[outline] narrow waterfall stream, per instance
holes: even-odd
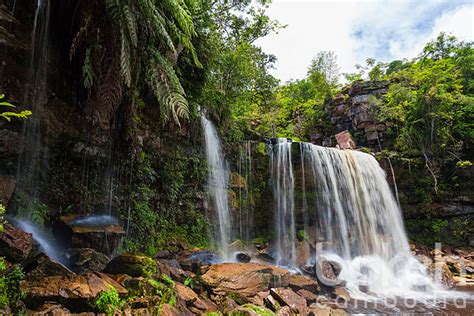
[[[338,262],[342,268],[339,279],[346,282],[346,287],[354,298],[367,299],[393,297],[408,297],[422,300],[449,294],[441,285],[433,281],[427,274],[424,267],[411,253],[400,210],[387,182],[385,173],[373,156],[357,151],[322,147],[307,143],[292,143],[281,138],[271,149],[272,178],[275,198],[274,215],[275,221],[276,257],[278,264],[293,268],[298,268],[295,261],[298,255],[296,232],[303,231],[314,248],[309,259],[312,263],[322,259]],[[301,183],[301,194],[295,194],[295,184]],[[295,179],[296,169],[300,167],[299,179]],[[292,153],[299,153],[300,157],[292,157]],[[300,158],[300,164],[293,162]],[[315,228],[310,231],[309,225]]]
[[[222,151],[221,145],[217,131],[212,122],[207,119],[203,116],[201,116],[202,127],[204,131],[206,155],[208,164],[208,191],[213,210],[215,210],[218,216],[211,216],[214,218],[213,235],[213,240],[224,260],[230,260],[230,255],[228,247],[231,239],[231,219],[229,207],[227,191],[228,187],[228,172],[226,171],[224,157]]]

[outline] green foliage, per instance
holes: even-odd
[[[12,266],[7,268],[3,258],[0,258],[0,308],[8,306],[15,310],[18,302],[22,298],[22,293],[20,289],[20,282],[24,277],[23,271],[20,267],[16,266]]]
[[[190,277],[188,277],[184,280],[183,284],[186,286],[190,287],[191,289],[194,288],[194,279]]]
[[[23,192],[19,192],[16,194],[17,212],[16,218],[25,219],[43,228],[46,220],[49,215],[49,210],[48,206],[43,203],[38,199],[34,197]]]
[[[245,304],[241,307],[247,310],[249,310],[255,313],[260,316],[272,316],[276,314],[270,310],[264,307],[259,306],[251,304]],[[237,311],[235,312],[231,312],[230,315],[233,316],[244,316],[249,314],[249,312]]]
[[[108,315],[113,315],[117,311],[121,309],[123,304],[116,289],[110,285],[108,291],[101,291],[98,295],[94,302],[94,305],[98,312],[106,313]]]
[[[193,16],[201,1],[189,0],[185,1],[175,0],[164,1],[152,0],[135,1],[119,0],[105,0],[106,15],[104,16],[101,5],[92,3],[84,3],[79,6],[84,16],[71,46],[70,53],[71,58],[82,48],[83,56],[82,74],[84,87],[91,90],[91,98],[102,106],[95,111],[102,121],[109,121],[122,101],[131,102],[126,99],[127,91],[145,97],[149,91],[153,92],[155,100],[158,105],[163,122],[173,121],[179,125],[180,120],[189,118],[189,104],[178,73],[177,60],[181,54],[190,53],[195,67],[202,67],[192,42],[197,36]]]
[[[10,122],[12,118],[26,118],[32,114],[32,112],[28,110],[23,110],[25,111],[18,112],[6,111],[0,112],[0,116],[9,122]],[[2,100],[6,97],[5,96],[4,94],[0,94],[0,106],[12,108],[16,107],[15,106],[9,102]]]

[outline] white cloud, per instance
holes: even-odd
[[[275,54],[278,59],[274,75],[283,81],[304,77],[309,63],[318,51],[327,50],[333,51],[337,54],[341,72],[353,72],[355,63],[364,63],[365,59],[371,57],[384,61],[405,58],[413,58],[418,54],[426,43],[442,31],[449,32],[464,40],[473,40],[473,3],[464,1],[360,1],[356,2],[352,1],[288,0],[274,0],[268,11],[268,15],[289,27],[256,42],[268,53]]]

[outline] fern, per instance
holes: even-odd
[[[123,86],[132,89],[141,89],[139,80],[144,78],[147,86],[151,89],[160,108],[161,117],[165,123],[172,119],[179,125],[180,120],[189,118],[189,107],[184,90],[175,69],[177,54],[176,47],[182,47],[190,52],[197,67],[202,67],[192,43],[192,38],[196,36],[192,13],[198,2],[194,0],[139,0],[135,1],[119,0],[105,0],[108,22],[114,26],[109,27],[101,21],[102,17],[95,14],[93,22],[82,24],[73,41],[71,49],[71,56],[89,29],[96,25],[97,35],[99,49],[94,49],[90,46],[86,48],[83,66],[83,78],[85,87],[94,91],[95,99],[97,104],[94,108],[94,113],[102,125],[112,118],[122,100]],[[93,56],[99,61],[95,70],[93,66]]]
[[[94,83],[95,75],[94,69],[92,64],[91,55],[91,49],[90,47],[86,49],[86,52],[83,66],[82,67],[83,78],[83,83],[85,88],[90,89]]]

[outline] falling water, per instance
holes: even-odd
[[[301,156],[301,172],[303,176],[303,215],[304,229],[307,229],[308,218],[316,227],[317,256],[312,260],[324,257],[340,263],[343,269],[338,278],[345,281],[348,289],[355,298],[393,297],[430,298],[448,294],[442,287],[428,277],[424,266],[412,256],[404,228],[401,212],[386,180],[385,173],[373,156],[362,152],[322,147],[307,143],[299,143]],[[292,143],[280,140],[272,149],[273,186],[276,201],[275,212],[275,229],[277,236],[277,255],[279,260],[286,259],[291,267],[295,265],[295,216],[295,184],[291,151]],[[370,295],[359,290],[368,286]]]
[[[295,207],[294,192],[295,183],[293,171],[291,150],[292,144],[284,139],[278,139],[278,143],[272,147],[271,165],[273,178],[272,182],[275,201],[274,223],[276,234],[276,242],[275,257],[278,264],[294,267],[296,260],[296,235],[294,211]]]
[[[62,262],[63,261],[58,247],[52,243],[45,233],[34,224],[28,221],[21,220],[17,220],[17,225],[24,231],[28,233],[32,234],[33,239],[38,243],[43,251],[52,259],[58,262]]]
[[[206,149],[206,154],[208,165],[208,189],[213,208],[217,213],[217,217],[215,222],[213,239],[225,260],[229,260],[229,252],[228,248],[231,236],[231,220],[229,208],[227,191],[228,187],[228,173],[226,172],[224,159],[219,138],[216,129],[211,121],[202,116],[201,121],[204,132]]]
[[[252,142],[246,141],[239,145],[239,156],[238,167],[239,173],[243,178],[243,183],[239,185],[238,189],[239,207],[238,217],[237,221],[238,225],[235,225],[238,230],[235,234],[239,239],[250,241],[253,237],[253,227],[254,229],[253,219],[254,215],[252,185],[253,179],[252,148]]]
[[[31,54],[28,78],[28,84],[25,90],[23,103],[31,107],[32,115],[25,123],[23,129],[23,148],[19,158],[17,176],[18,189],[21,191],[27,191],[29,195],[37,198],[40,174],[47,166],[47,151],[41,144],[41,117],[43,110],[43,106],[47,101],[47,73],[49,34],[50,6],[50,0],[37,0],[32,33],[31,38]]]

